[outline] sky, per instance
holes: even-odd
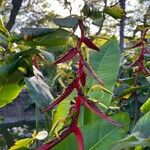
[[[64,16],[64,17],[69,15],[69,11],[64,9],[62,6],[58,1],[59,0],[47,0],[47,2],[51,4],[51,8],[50,9],[54,11],[58,14]],[[82,0],[67,0],[73,4],[72,13],[73,14],[79,14],[79,10],[83,7],[84,3],[84,1]],[[127,10],[132,10],[137,6],[138,2],[137,0],[126,0],[126,3],[128,7],[127,6]],[[108,6],[109,4],[111,1],[112,0],[108,0]]]
[[[52,6],[49,9],[53,11],[57,14],[61,15],[61,16],[65,17],[69,15],[69,11],[67,9],[63,9],[65,8],[57,1],[59,0],[47,0],[47,2]],[[80,11],[81,9],[84,5],[84,1],[82,0],[68,0],[70,3],[71,1],[72,7],[73,5],[72,10],[72,14],[75,14],[80,15]],[[126,9],[127,11],[134,10],[135,8],[139,9],[137,8],[141,6],[138,5],[138,0],[126,0]],[[91,26],[91,33],[93,34],[97,32],[98,30],[98,28],[96,26],[92,25]],[[114,30],[115,34],[119,34],[119,30],[117,28],[115,29]],[[112,5],[110,3],[113,1],[111,0],[106,1],[108,2],[108,5]],[[58,1],[62,1],[64,0],[60,0]]]

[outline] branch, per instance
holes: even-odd
[[[22,1],[24,0],[12,0],[12,5],[13,7],[10,14],[9,21],[7,22],[6,27],[8,30],[9,31],[10,31],[15,23],[16,17],[17,16],[19,11],[21,7]]]

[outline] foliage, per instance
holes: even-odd
[[[104,40],[104,39],[98,36],[88,36],[89,27],[86,22],[91,19],[93,23],[98,22],[107,14],[111,16],[115,19],[120,19],[124,17],[125,13],[119,4],[104,7],[103,11],[99,11],[96,7],[90,5],[86,2],[81,11],[81,16],[73,15],[63,18],[59,16],[53,18],[53,23],[60,27],[50,28],[21,28],[21,34],[12,34],[8,32],[1,19],[0,26],[0,40],[0,107],[4,107],[7,104],[12,102],[19,94],[23,87],[27,89],[34,104],[38,108],[44,113],[45,118],[43,123],[46,131],[38,132],[41,130],[39,122],[38,109],[36,109],[36,131],[31,138],[26,138],[18,141],[10,149],[26,149],[30,148],[42,150],[55,149],[70,149],[70,145],[76,145],[71,148],[80,150],[89,149],[93,150],[100,149],[106,150],[111,149],[122,149],[139,146],[144,148],[150,145],[149,136],[150,138],[149,127],[150,116],[149,107],[149,83],[147,78],[150,74],[149,51],[149,39],[148,34],[149,28],[144,26],[141,30],[141,37],[137,40],[136,44],[130,47],[123,54],[124,63],[120,62],[121,56],[118,42],[115,36]],[[55,77],[52,84],[57,84],[61,87],[51,94],[53,87],[47,81],[49,77],[46,77],[42,71],[45,66],[52,74],[55,67],[58,71],[54,71]],[[76,29],[80,29],[80,35],[75,35]],[[103,25],[97,23],[98,26]],[[121,63],[121,69],[119,70]]]

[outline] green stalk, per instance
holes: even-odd
[[[40,132],[39,131],[39,127],[40,113],[39,108],[35,103],[35,116],[36,120],[35,125],[36,123],[36,133]],[[39,143],[37,139],[36,142],[36,149],[38,149]]]

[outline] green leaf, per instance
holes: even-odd
[[[116,143],[116,144],[113,148],[112,150],[120,150],[129,148],[134,147],[140,145],[143,147],[150,147],[150,110],[149,112],[145,114],[142,118],[139,119],[134,128],[129,136],[124,139],[123,139]]]
[[[82,11],[84,15],[85,16],[89,17],[94,20],[98,20],[98,19],[102,18],[102,12],[98,10],[98,9],[93,6],[91,6],[87,3],[85,3],[84,8],[83,6]]]
[[[125,16],[125,12],[124,11],[119,4],[115,4],[115,5],[105,7],[104,12],[109,15],[113,17],[115,19],[120,19]]]
[[[34,36],[35,37],[49,34],[50,33],[51,33],[57,29],[43,28],[21,28],[21,35],[23,36],[27,35],[28,36]]]
[[[9,33],[7,29],[6,29],[4,24],[2,18],[0,18],[0,34],[1,32],[4,36],[8,37],[9,35]],[[0,0],[0,7],[3,2],[3,0]]]
[[[54,55],[51,53],[46,51],[40,50],[41,54],[43,55],[45,60],[49,62],[53,62],[54,60]]]
[[[141,106],[140,110],[144,113],[148,113],[146,112],[150,111],[150,98]]]
[[[64,48],[66,48],[66,45],[68,41],[69,41],[71,37],[70,34],[72,34],[68,31],[63,29],[56,29],[58,30],[53,30],[53,31],[45,35],[34,37],[33,35],[33,39],[35,40],[24,40],[24,43],[32,47],[37,46],[43,46],[47,47],[53,52],[55,52],[55,49]]]
[[[21,58],[18,58],[18,59],[9,64],[4,63],[6,64],[0,66],[0,77],[5,76],[9,76],[10,75],[15,71],[16,71],[19,65],[19,63],[21,60]]]
[[[9,83],[11,84],[4,85],[0,85],[0,107],[2,107],[11,102],[16,98],[21,91],[22,88],[17,84],[19,83]]]
[[[130,94],[131,94],[136,91],[142,89],[148,88],[150,86],[146,85],[144,86],[142,86],[130,87],[122,91],[119,95],[119,97],[124,97]]]
[[[69,111],[70,106],[71,108],[70,101],[73,101],[76,94],[76,93],[74,90],[67,98],[62,101],[64,102],[62,102],[57,106],[56,110],[53,115],[54,115],[53,121],[52,122],[52,126],[61,118],[65,118],[67,115]],[[56,129],[56,130],[60,130],[62,128],[62,124],[60,124]]]
[[[29,93],[32,99],[38,106],[38,107],[42,109],[43,108],[47,107],[50,103],[53,98],[50,92],[49,86],[45,83],[39,75],[35,75],[37,76],[34,76],[30,78],[25,78],[25,82],[27,86]],[[39,73],[40,75],[40,72]]]
[[[104,120],[98,120],[94,122],[91,124],[86,125],[81,128],[82,132],[84,136],[84,140],[85,150],[108,150],[113,146],[115,142],[125,137],[126,133],[128,129],[129,123],[129,118],[128,114],[122,113],[121,113],[111,117],[116,120],[117,120],[122,123],[125,127],[126,128],[118,128],[112,125]],[[70,150],[70,146],[70,145],[74,145],[72,147],[71,146],[72,150],[77,150],[77,143],[75,142],[76,140],[74,136],[75,135],[70,135],[70,136],[55,147],[54,146],[53,150],[62,150],[62,149],[66,150]]]
[[[134,128],[132,132],[132,133],[136,133],[137,132],[141,133],[141,137],[146,138],[150,138],[150,112],[146,113],[143,117],[139,119]]]
[[[101,78],[105,85],[105,88],[112,92],[118,75],[120,64],[120,52],[119,45],[116,38],[113,36],[109,41],[104,44],[99,52],[93,52],[90,57],[91,62],[93,69],[97,75]],[[103,92],[97,91],[93,91],[90,95],[89,93],[89,97],[91,97],[99,101],[107,106],[109,106],[109,105],[111,101],[111,95],[102,91]],[[88,86],[90,87],[94,85],[94,84],[98,84],[92,79],[89,79],[88,82]]]
[[[27,139],[23,139],[16,142],[14,146],[13,146],[8,150],[28,150],[28,149],[32,143],[33,142],[33,138],[25,138]]]
[[[57,25],[63,27],[73,28],[77,26],[78,24],[78,20],[77,16],[70,15],[72,16],[69,16],[65,18],[54,18],[53,22]]]
[[[85,4],[83,8],[82,7],[82,11],[84,15],[85,16],[89,16],[91,12],[90,6],[86,3]]]

